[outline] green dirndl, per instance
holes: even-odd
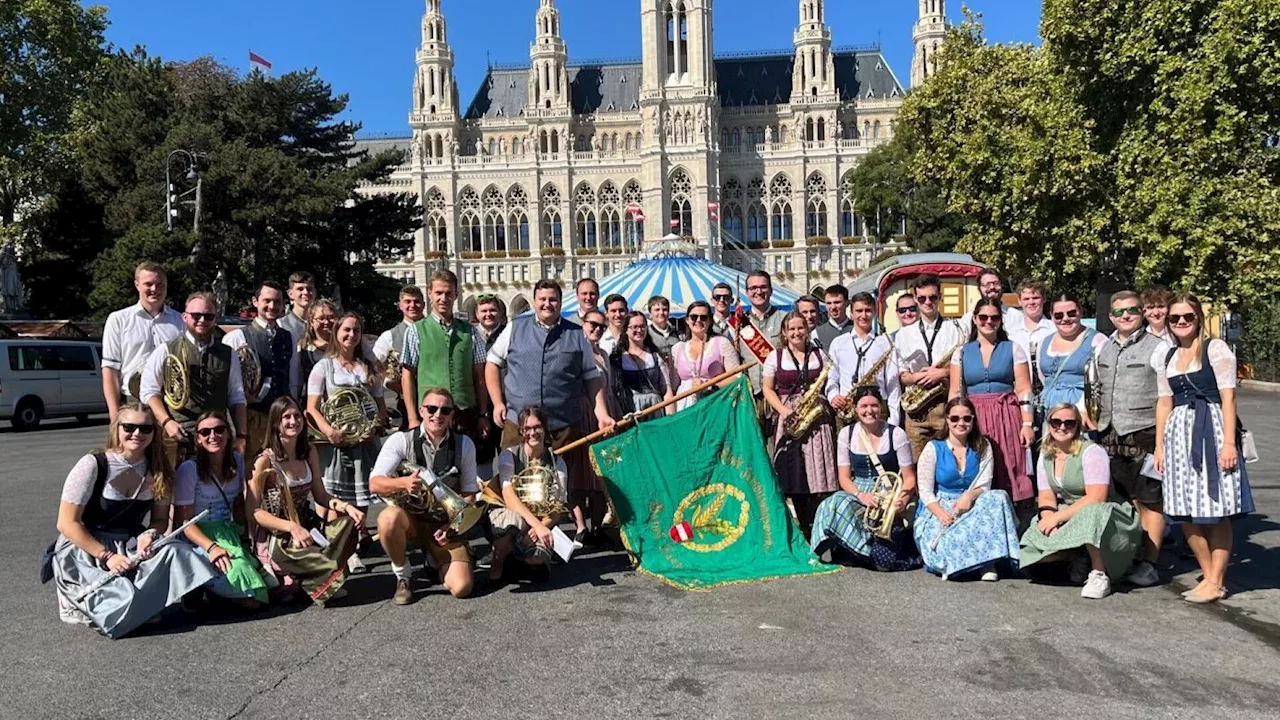
[[[324,604],[342,587],[346,579],[346,563],[356,546],[356,528],[349,517],[343,516],[333,521],[326,522],[314,511],[309,490],[304,489],[293,496],[299,523],[309,530],[319,530],[330,544],[322,548],[314,544],[303,547],[296,547],[287,533],[272,534],[267,541],[270,560],[280,571],[296,579],[303,589],[315,603]],[[264,494],[263,507],[278,517],[286,517],[280,488],[268,488]]]
[[[252,598],[263,604],[268,602],[268,588],[263,578],[261,566],[256,557],[246,545],[244,532],[241,525],[233,521],[198,522],[199,529],[220,547],[228,552],[231,562],[231,567],[224,577],[213,581],[208,587],[216,595],[239,598]],[[209,555],[202,549],[197,549],[206,559]]]
[[[1084,549],[1087,544],[1100,550],[1108,576],[1114,579],[1123,578],[1141,546],[1142,531],[1135,508],[1120,498],[1111,485],[1106,502],[1091,504],[1080,508],[1070,520],[1050,535],[1045,535],[1034,521],[1022,536],[1020,543],[1020,564],[1024,569],[1060,552]],[[1085,482],[1082,457],[1094,444],[1085,440],[1079,453],[1067,459],[1062,479],[1053,478],[1052,466],[1045,475],[1045,479],[1059,497],[1058,508],[1063,509],[1085,497]],[[1039,472],[1045,472],[1042,462]]]

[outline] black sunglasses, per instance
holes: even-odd
[[[199,428],[196,433],[201,437],[207,438],[215,434],[220,435],[224,434],[229,430],[228,426],[224,424],[212,427]]]
[[[936,302],[939,298],[939,294],[931,294],[927,295],[923,294],[919,294],[915,296],[917,302]]]
[[[994,323],[998,322],[1003,318],[998,314],[978,314],[974,316],[976,321],[980,323]]]
[[[455,408],[451,406],[424,405],[423,408],[425,414],[430,415],[434,415],[438,414],[444,417],[450,416],[454,412]]]
[[[700,323],[709,321],[710,315],[702,313],[697,314],[691,314],[687,315],[687,319],[691,322],[698,322]]]
[[[213,322],[217,316],[215,313],[205,312],[188,312],[187,314],[196,322]]]
[[[716,301],[728,302],[732,300],[733,296],[730,294],[713,294],[712,299]]]
[[[1184,314],[1168,314],[1167,319],[1168,323],[1172,325],[1176,325],[1184,322],[1189,325],[1196,323],[1197,316],[1193,313],[1186,313]]]
[[[1070,311],[1053,313],[1054,320],[1073,319],[1079,316],[1079,310],[1072,310]]]
[[[154,432],[155,426],[149,423],[145,424],[125,423],[121,422],[120,427],[126,434],[140,433],[144,435],[150,435]]]
[[[589,330],[593,329],[597,329],[605,327],[605,324],[600,322],[588,320],[583,320],[583,327]]]
[[[970,414],[971,415],[952,415],[948,418],[950,422],[955,423],[972,423],[974,419],[974,416]]]
[[[1067,419],[1051,418],[1048,422],[1052,429],[1059,429],[1074,430],[1078,425],[1078,421],[1074,419]]]
[[[918,305],[911,305],[897,308],[897,314],[902,315],[912,313],[918,313]]]

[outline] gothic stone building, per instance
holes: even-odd
[[[468,106],[460,106],[441,0],[427,0],[413,89],[412,137],[361,140],[369,150],[401,147],[409,157],[385,184],[363,188],[364,192],[410,192],[420,197],[424,220],[411,255],[382,262],[381,272],[410,284],[424,284],[433,268],[449,267],[460,277],[464,312],[482,292],[500,296],[513,314],[526,310],[534,281],[555,277],[568,287],[581,276],[603,278],[627,265],[645,245],[673,232],[697,244],[703,256],[740,269],[765,268],[794,291],[847,282],[882,249],[866,241],[880,218],[858,218],[851,208],[849,174],[860,158],[889,137],[905,91],[878,48],[834,48],[822,0],[800,0],[792,52],[715,55],[712,0],[639,0],[643,56],[634,62],[571,63],[554,0],[539,0],[528,66],[492,66]],[[910,80],[914,86],[929,76],[945,32],[945,0],[921,0]]]

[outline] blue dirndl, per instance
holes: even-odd
[[[1019,554],[1019,543],[1016,518],[1008,494],[1000,490],[988,490],[978,495],[971,509],[946,528],[930,510],[921,504],[918,509],[914,526],[915,541],[923,558],[925,569],[946,579],[1004,560],[1009,561],[1011,569],[1017,569]],[[962,493],[940,492],[937,500],[948,513]]]

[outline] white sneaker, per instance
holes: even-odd
[[[75,625],[90,625],[91,622],[89,618],[59,593],[55,591],[58,607],[59,619],[65,623]]]
[[[1081,598],[1092,599],[1103,599],[1111,593],[1111,587],[1110,580],[1104,571],[1090,571],[1081,593]]]
[[[1156,585],[1161,581],[1158,572],[1150,562],[1141,561],[1134,564],[1126,575],[1126,580],[1135,585],[1141,587],[1148,587]]]
[[[999,580],[999,576],[997,572],[993,570],[988,570],[981,575],[981,581],[988,582],[996,582]]]
[[[1077,584],[1082,584],[1088,579],[1090,572],[1090,563],[1087,556],[1080,556],[1072,560],[1069,571],[1069,578],[1072,583]]]
[[[359,556],[353,553],[347,560],[347,565],[348,569],[351,574],[359,574],[367,572],[367,568],[362,561]]]

